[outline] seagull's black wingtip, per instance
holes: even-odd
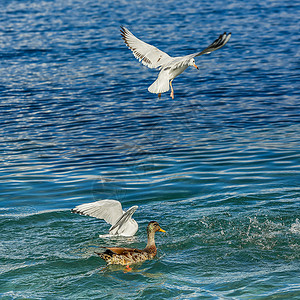
[[[126,32],[127,28],[126,30],[126,26],[122,25],[120,25],[120,31],[122,32]]]

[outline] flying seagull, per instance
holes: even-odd
[[[150,68],[160,69],[158,77],[154,83],[147,90],[152,93],[157,93],[160,99],[162,93],[169,91],[169,87],[171,87],[171,98],[174,99],[174,91],[172,85],[172,81],[185,70],[189,66],[193,66],[198,69],[194,59],[196,57],[204,54],[208,54],[224,46],[229,40],[231,36],[231,33],[227,34],[225,32],[218,37],[214,42],[205,49],[203,51],[180,57],[170,57],[168,54],[149,44],[144,42],[136,37],[126,28],[121,26],[121,34],[123,39],[128,47],[133,53],[134,56],[146,66]]]
[[[108,223],[112,225],[109,231],[109,236],[132,236],[136,233],[138,229],[138,225],[136,221],[132,217],[132,216],[139,206],[133,206],[125,212],[122,210],[122,206],[119,201],[115,200],[106,199],[90,203],[82,204],[78,206],[71,210],[71,212],[89,216],[94,217],[100,219],[104,219]]]

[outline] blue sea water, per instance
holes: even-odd
[[[268,0],[230,1],[181,1],[5,0],[0,3],[0,155],[1,159],[0,178],[0,299],[300,299],[300,90],[299,1]],[[200,70],[190,68],[174,80],[175,99],[171,100],[167,92],[160,99],[146,90],[158,73],[141,65],[123,43],[119,30],[120,25],[125,25],[140,38],[175,57],[201,51],[224,31],[232,32],[232,38],[225,47],[208,55],[195,58]],[[134,238],[100,238],[99,234],[107,233],[109,225],[102,221],[73,214],[69,211],[76,205],[106,198],[120,200],[125,209],[133,205],[140,206],[134,216],[140,228]],[[167,233],[155,235],[159,253],[154,260],[137,265],[129,272],[118,266],[109,267],[93,252],[102,246],[120,246],[144,248],[146,240],[146,225],[155,219]]]

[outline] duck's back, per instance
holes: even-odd
[[[107,248],[105,252],[101,253],[97,253],[99,256],[109,264],[113,264],[128,265],[135,263],[142,262],[146,260],[151,259],[155,256],[156,253],[149,253],[143,250],[126,248]]]

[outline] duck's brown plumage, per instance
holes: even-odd
[[[132,264],[144,261],[150,259],[154,258],[157,252],[157,249],[155,243],[155,232],[159,231],[166,232],[160,228],[158,223],[152,220],[147,227],[147,233],[148,239],[147,246],[143,250],[130,248],[112,247],[105,247],[105,252],[99,253],[95,252],[98,255],[109,264],[115,264],[126,265],[128,266]]]

